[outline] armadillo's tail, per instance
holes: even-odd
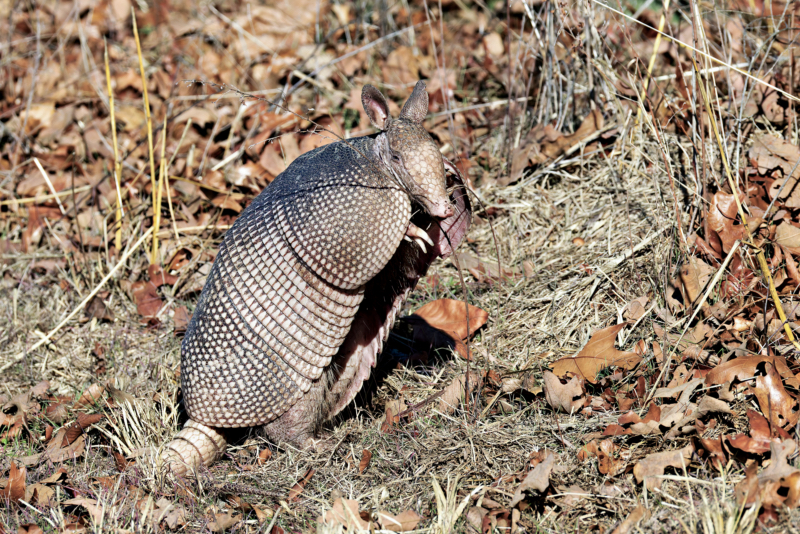
[[[183,428],[164,449],[161,455],[161,460],[167,467],[168,471],[176,475],[184,475],[193,472],[201,465],[209,466],[224,453],[227,443],[225,436],[217,429],[203,425],[190,419],[186,423]]]

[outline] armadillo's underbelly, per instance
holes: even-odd
[[[243,214],[225,238],[182,345],[182,385],[186,410],[193,420],[215,427],[240,427],[262,425],[280,416],[310,389],[312,381],[317,380],[346,337],[363,296],[364,287],[351,291],[341,290],[325,282],[308,270],[290,250],[278,224],[269,221],[270,213],[253,210]]]

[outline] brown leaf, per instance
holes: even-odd
[[[795,168],[796,163],[800,157],[800,149],[792,143],[773,135],[763,135],[755,138],[753,145],[748,152],[748,157],[756,162],[758,172],[762,175],[767,175],[776,168],[781,168],[784,176],[789,176],[794,169],[794,178],[800,177],[800,167]],[[793,192],[790,183],[784,190],[780,198],[789,197]],[[771,188],[770,197],[774,199],[777,189],[774,194]],[[797,207],[788,204],[787,207]]]
[[[234,199],[231,195],[219,195],[212,200],[212,205],[213,205],[221,209],[227,209],[232,211],[236,213],[241,213],[244,209],[241,204]]]
[[[334,503],[332,509],[325,512],[322,517],[318,518],[318,523],[322,524],[333,525],[340,524],[348,528],[355,527],[362,530],[368,530],[369,524],[360,517],[358,501],[337,498]]]
[[[465,389],[465,375],[462,374],[457,377],[446,387],[445,387],[442,395],[438,400],[439,410],[445,413],[450,414],[454,413],[464,399]]]
[[[406,46],[398,46],[390,53],[385,62],[383,68],[383,74],[387,83],[403,86],[412,86],[419,78],[419,68],[417,56],[415,56],[411,48]]]
[[[212,532],[223,532],[236,524],[244,517],[238,513],[234,515],[235,511],[229,511],[224,513],[218,512],[214,514],[213,520],[209,522],[208,527]]]
[[[259,451],[258,455],[258,459],[257,461],[258,465],[264,465],[272,456],[272,452],[270,449],[266,448]]]
[[[81,506],[87,510],[95,524],[102,524],[104,506],[100,505],[97,500],[83,497],[79,497],[64,501],[62,504],[67,505]]]
[[[149,279],[157,288],[163,285],[173,285],[177,282],[178,278],[177,276],[169,274],[163,268],[160,264],[150,264],[147,270]]]
[[[54,490],[46,485],[39,483],[26,487],[25,501],[31,504],[42,506],[54,506],[57,502]]]
[[[468,321],[464,302],[451,299],[439,299],[421,307],[413,315],[424,319],[427,324],[451,335],[458,340],[465,340],[486,323],[488,319],[488,313],[480,308],[468,304]]]
[[[594,109],[584,119],[576,131],[570,135],[562,135],[552,141],[545,140],[541,145],[541,153],[548,158],[554,159],[573,148],[585,139],[603,128],[604,124],[604,120],[602,114],[599,109]]]
[[[572,373],[583,378],[592,383],[597,383],[597,374],[606,367],[614,366],[629,370],[634,368],[643,358],[634,352],[626,352],[617,350],[614,346],[617,333],[628,324],[622,323],[597,331],[582,350],[573,357],[563,358],[553,363],[553,371],[558,377],[563,377],[568,373]]]
[[[79,413],[77,421],[68,427],[62,440],[61,447],[66,447],[73,443],[77,438],[83,434],[88,427],[98,422],[103,418],[103,414],[91,414]]]
[[[484,531],[483,526],[483,522],[489,512],[484,508],[475,506],[470,508],[467,512],[466,517],[467,525],[467,534],[480,534]]]
[[[113,310],[107,307],[103,299],[96,295],[87,306],[84,314],[87,319],[96,319],[99,321],[113,322],[115,317]]]
[[[722,435],[718,438],[714,439],[708,439],[698,438],[697,441],[700,449],[697,453],[702,453],[702,457],[708,459],[715,468],[721,472],[723,471],[727,464],[727,456],[723,444]]]
[[[33,387],[29,390],[29,395],[34,398],[43,398],[46,394],[49,389],[50,385],[49,381],[43,380],[38,383]]]
[[[800,253],[800,228],[783,220],[777,227],[775,233],[775,242],[788,251],[795,254]]]
[[[78,410],[101,402],[105,390],[105,386],[99,383],[94,383],[87,388],[73,406],[74,410]]]
[[[39,526],[35,524],[21,524],[18,530],[18,534],[43,534],[43,530]],[[65,529],[65,532],[69,532],[69,530]]]
[[[795,441],[790,439],[782,442],[774,440],[771,445],[771,464],[758,475],[758,480],[761,487],[761,501],[766,506],[796,508],[800,503],[800,470],[789,464],[788,457],[794,453],[797,447]]]
[[[299,497],[307,483],[309,482],[315,472],[314,468],[309,468],[301,480],[300,480],[291,488],[287,498],[287,502],[291,502],[295,501]]]
[[[729,442],[732,446],[744,451],[758,454],[766,452],[770,449],[770,445],[771,441],[769,423],[765,418],[753,410],[748,410],[747,414],[750,421],[750,437],[742,434],[729,438]]]
[[[369,450],[365,449],[362,452],[362,456],[359,465],[358,470],[359,474],[363,474],[363,473],[369,465],[370,461],[372,457],[372,453]]]
[[[185,334],[186,330],[191,319],[191,314],[188,313],[188,309],[184,306],[180,306],[174,310],[173,323],[174,321],[174,331],[175,335],[181,335]]]
[[[694,450],[694,446],[690,444],[681,449],[650,454],[642,460],[635,464],[633,469],[634,475],[639,483],[645,482],[646,488],[651,489],[660,488],[662,481],[658,476],[663,475],[666,467],[670,467],[681,469],[688,466]]]
[[[30,458],[38,460],[41,458],[52,461],[54,463],[58,463],[67,460],[78,458],[83,454],[86,440],[85,434],[79,434],[79,436],[66,446],[62,446],[67,433],[67,428],[62,427],[53,437],[48,444],[44,453],[38,455],[34,455]]]
[[[49,221],[54,221],[61,217],[60,209],[54,208],[50,208],[38,206],[31,206],[28,211],[28,222],[22,236],[22,246],[23,252],[27,252],[31,251],[33,247],[38,245],[42,237],[45,226],[45,218]]]
[[[646,307],[650,299],[645,295],[642,296],[633,300],[628,304],[623,312],[623,317],[628,320],[635,321],[641,318],[646,311]]]
[[[728,253],[734,242],[743,238],[744,228],[740,220],[737,225],[738,213],[736,203],[733,195],[721,192],[717,192],[712,199],[707,218],[709,229],[715,232],[719,237],[722,247],[723,252]],[[747,221],[750,228],[757,228],[761,221],[759,217],[748,217]],[[739,196],[741,199],[741,192]]]
[[[687,297],[687,305],[693,305],[699,298],[714,273],[714,269],[698,258],[690,257],[689,261],[682,266],[680,272],[680,278]]]
[[[14,502],[25,498],[26,486],[26,477],[27,471],[24,466],[20,467],[15,463],[11,461],[8,478],[4,488],[0,489],[0,501],[8,500]]]
[[[765,365],[766,369],[766,375],[756,377],[756,386],[752,389],[762,411],[771,423],[780,427],[794,426],[798,420],[797,402],[787,391],[783,385],[781,378],[773,364],[769,363]]]
[[[705,377],[705,385],[707,386],[724,384],[726,382],[731,382],[735,379],[742,381],[751,378],[756,374],[758,366],[763,363],[768,363],[774,365],[783,380],[785,384],[796,389],[800,389],[800,382],[794,375],[788,366],[785,358],[780,356],[749,356],[733,358],[711,370]]]
[[[609,439],[598,442],[593,440],[583,446],[578,453],[578,460],[584,461],[593,456],[598,458],[598,469],[601,474],[612,477],[624,472],[631,454],[629,450],[625,450]]]
[[[569,413],[573,413],[579,410],[584,404],[584,394],[580,378],[574,375],[566,384],[562,384],[560,379],[553,373],[549,371],[545,371],[543,377],[543,389],[547,402],[554,410]]]
[[[145,319],[152,319],[156,317],[162,306],[163,302],[158,293],[156,285],[151,281],[139,281],[131,284],[131,292],[134,303],[136,304],[138,313]]]
[[[757,464],[753,463],[745,470],[746,478],[735,486],[735,492],[736,498],[738,506],[750,505],[756,500],[759,490],[759,481],[757,475]]]
[[[629,532],[633,532],[637,525],[643,520],[648,520],[651,514],[649,510],[647,510],[643,504],[638,504],[625,520],[620,523],[611,534],[628,534]]]
[[[459,268],[465,269],[480,282],[486,280],[490,281],[501,280],[512,280],[519,279],[521,275],[518,268],[511,268],[503,265],[501,270],[497,264],[480,259],[470,253],[462,252],[456,254],[456,258]]]
[[[555,454],[547,450],[545,459],[541,462],[529,472],[517,488],[509,505],[511,507],[515,506],[524,499],[524,492],[532,489],[542,493],[546,491],[550,484],[549,477],[555,465]]]
[[[383,511],[377,512],[377,520],[380,524],[382,529],[397,532],[405,532],[414,530],[418,524],[422,520],[422,516],[411,510],[407,510],[396,515]]]
[[[402,398],[400,399],[387,401],[385,407],[385,418],[381,428],[381,433],[386,433],[396,424],[400,421],[399,414],[403,412],[407,409],[407,406]]]

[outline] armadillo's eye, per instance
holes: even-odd
[[[392,155],[392,161],[395,163],[401,163],[402,161],[400,154],[396,152],[393,152]]]

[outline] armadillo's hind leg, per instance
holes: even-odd
[[[161,460],[167,467],[168,471],[176,475],[184,475],[188,472],[193,472],[201,465],[209,466],[223,454],[226,448],[227,440],[220,430],[202,424],[190,419],[186,423],[183,428],[164,449],[161,455]]]

